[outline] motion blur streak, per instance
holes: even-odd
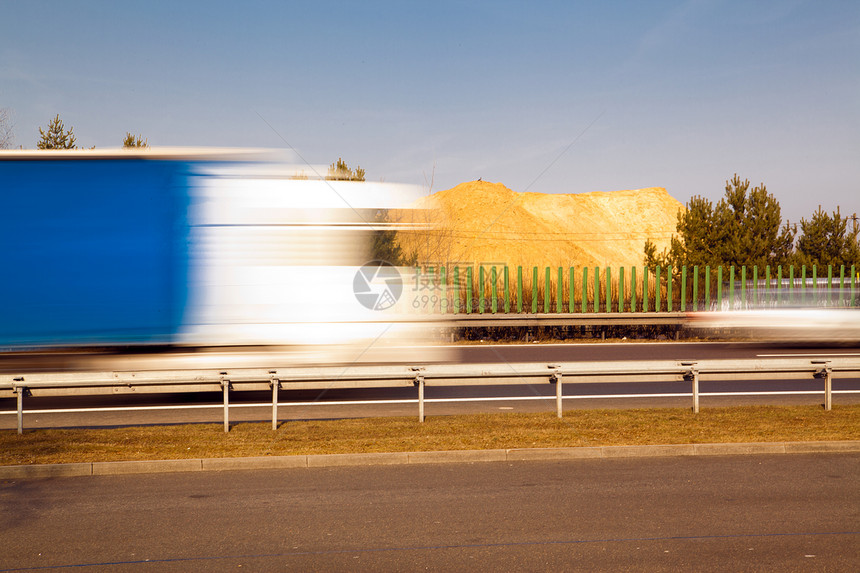
[[[844,287],[825,288],[822,280],[817,281],[798,279],[790,284],[776,289],[745,289],[745,297],[739,295],[735,300],[727,302],[724,310],[689,313],[689,323],[692,328],[717,329],[726,329],[737,335],[760,341],[790,343],[825,343],[860,344],[860,293],[855,289]]]
[[[211,149],[153,150],[33,151],[0,152],[3,267],[10,279],[0,284],[0,344],[5,350],[109,346],[175,345],[202,347],[247,345],[294,348],[303,361],[352,361],[394,339],[400,344],[420,341],[423,333],[403,319],[406,304],[391,297],[391,304],[369,309],[354,293],[355,273],[372,258],[371,238],[386,225],[383,215],[388,209],[406,209],[420,194],[420,189],[403,185],[309,179],[301,167],[291,166],[283,152]],[[375,281],[369,289],[388,289],[388,281]]]

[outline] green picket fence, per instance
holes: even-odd
[[[856,267],[828,266],[825,272],[814,266],[740,267],[606,267],[534,267],[480,266],[441,266],[415,267],[412,279],[412,307],[418,311],[463,314],[538,313],[625,313],[719,310],[803,305],[849,307],[860,305],[857,289],[860,281]]]

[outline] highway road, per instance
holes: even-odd
[[[568,362],[604,360],[614,362],[656,359],[691,360],[793,356],[814,357],[860,355],[860,349],[848,347],[783,347],[746,343],[624,342],[620,343],[456,345],[428,350],[411,348],[390,351],[388,358],[393,361],[426,357],[446,356],[447,361],[463,363]],[[85,414],[88,426],[193,422],[218,422],[223,420],[221,393],[197,394],[87,397],[73,398],[27,398],[26,409],[43,409],[128,406],[155,407],[174,405],[211,407],[180,410],[150,410],[130,412],[93,412]],[[280,418],[284,420],[379,416],[417,416],[416,391],[411,388],[280,392]],[[165,354],[109,354],[97,357],[78,354],[54,354],[40,363],[43,368],[79,368],[83,364],[97,364],[101,370],[200,368],[271,367],[290,365],[290,353],[248,350],[228,352],[172,352]],[[549,383],[489,387],[431,387],[426,389],[427,415],[509,411],[529,412],[554,410],[554,386]],[[690,407],[691,398],[677,395],[690,393],[689,383],[608,384],[569,384],[565,386],[565,408]],[[702,398],[702,407],[760,403],[775,404],[818,404],[823,402],[823,383],[819,380],[765,381],[702,382],[700,392],[781,391],[817,392],[813,394],[786,396],[719,396]],[[271,405],[249,408],[248,404],[271,404],[269,392],[234,392],[231,396],[231,421],[264,421],[271,418]],[[80,426],[81,413],[25,414],[25,428]],[[2,356],[0,369],[10,372],[25,372],[29,364],[21,356]],[[835,379],[834,390],[860,390],[860,380]],[[835,395],[835,404],[860,402],[860,393]],[[14,415],[4,414],[0,416],[0,429],[13,429],[17,423]],[[0,400],[0,411],[15,411],[14,399]],[[619,397],[633,394],[662,394],[654,399]],[[462,396],[474,400],[467,402],[445,402]],[[372,404],[342,404],[348,401],[368,401]]]
[[[698,360],[722,358],[751,358],[766,356],[860,355],[860,347],[827,345],[789,346],[744,342],[658,342],[622,341],[605,343],[507,344],[463,344],[409,347],[357,348],[337,358],[337,363],[380,362],[411,364],[441,361],[460,363],[546,362],[656,360]],[[129,370],[270,367],[285,367],[304,362],[330,364],[325,355],[302,349],[293,350],[277,348],[262,350],[254,348],[185,350],[179,347],[158,352],[106,352],[99,354],[79,352],[25,353],[0,353],[0,373],[16,374],[36,371],[69,370]]]
[[[453,571],[860,571],[860,453],[557,461],[316,468],[18,480],[0,482],[0,571],[72,569],[80,571],[383,571],[406,570]]]

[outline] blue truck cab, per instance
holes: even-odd
[[[0,348],[8,349],[92,345],[172,344],[183,319],[188,299],[189,223],[189,179],[200,165],[236,160],[236,152],[200,151],[65,150],[61,151],[1,151],[0,161]]]

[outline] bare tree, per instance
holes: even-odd
[[[11,149],[14,139],[10,110],[7,108],[0,108],[0,149]]]

